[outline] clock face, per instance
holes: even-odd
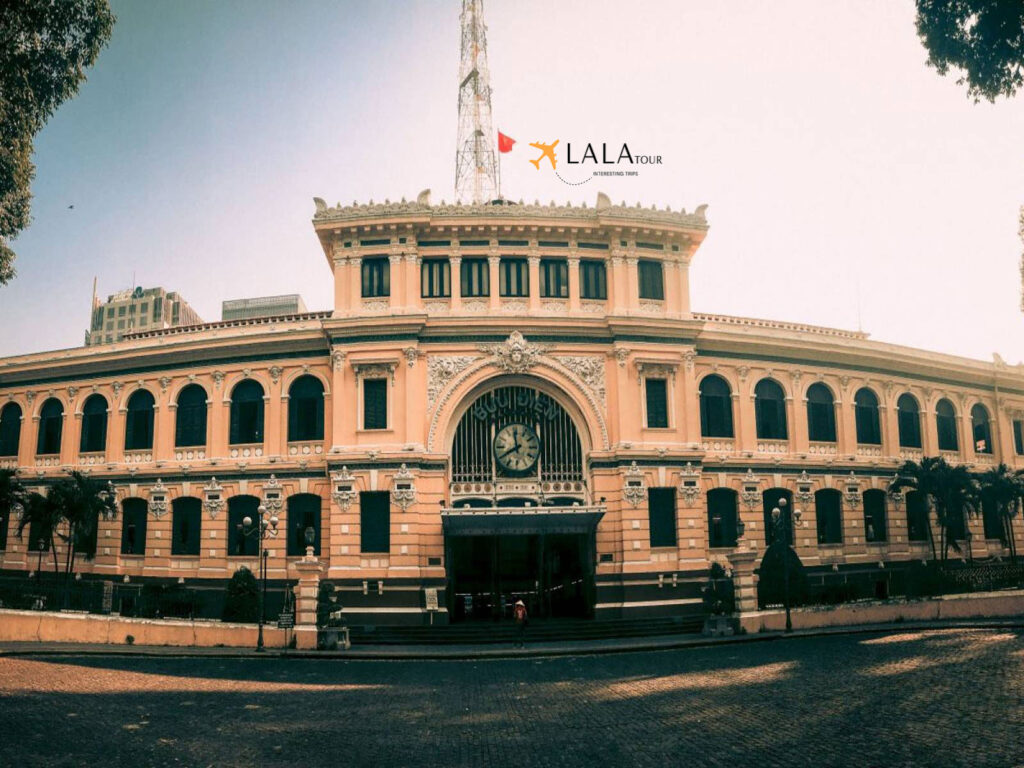
[[[514,474],[523,474],[529,472],[535,465],[540,455],[540,441],[533,429],[527,425],[520,423],[514,423],[506,426],[498,431],[494,439],[494,452],[497,463],[504,471]]]

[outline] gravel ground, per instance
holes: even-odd
[[[597,766],[1024,766],[1024,632],[1004,630],[933,630],[873,636],[849,635],[671,651],[546,659],[458,661],[381,661],[96,657],[0,657],[0,766],[154,765],[219,766]]]

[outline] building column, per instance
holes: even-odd
[[[499,287],[500,283],[499,272],[500,257],[496,255],[490,255],[488,258],[489,274],[489,306],[492,313],[497,313],[500,309],[500,294]]]
[[[743,614],[756,611],[758,607],[756,584],[757,580],[754,572],[755,561],[758,553],[754,550],[738,549],[727,554],[732,570],[732,577],[734,585],[736,609],[738,613]]]
[[[881,428],[882,450],[883,457],[898,457],[899,453],[898,438],[898,413],[895,405],[889,406],[887,397],[879,407],[879,419]]]
[[[107,463],[123,463],[126,428],[126,408],[115,404],[110,410],[107,435]],[[115,392],[114,403],[119,398],[119,392]]]
[[[682,258],[677,262],[679,289],[679,302],[676,309],[679,316],[683,318],[691,316],[690,305],[689,272],[689,258]]]
[[[417,253],[405,253],[405,296],[404,305],[407,312],[418,312],[422,310],[422,299],[420,287],[420,274],[421,258]]]
[[[296,640],[296,648],[300,650],[317,649],[317,600],[320,578],[323,568],[320,562],[312,552],[312,548],[307,548],[307,555],[293,565],[299,576],[296,592],[294,633]]]
[[[575,250],[571,250],[567,260],[568,268],[568,289],[569,293],[568,302],[569,312],[574,313],[579,311],[581,305],[580,286],[580,260]]]
[[[621,251],[613,247],[610,262],[610,273],[608,277],[610,308],[610,315],[623,315],[627,313],[628,300],[627,295],[627,283],[625,271],[625,261]]]
[[[627,255],[626,260],[626,304],[627,314],[632,314],[639,310],[638,265],[639,259],[634,255]]]
[[[361,264],[362,260],[360,256],[354,255],[348,260],[349,288],[350,286],[348,315],[356,315],[360,313],[362,305]]]
[[[529,313],[536,313],[540,308],[540,272],[539,267],[540,261],[540,257],[536,255],[530,255],[528,258],[528,277],[529,287],[527,300]]]
[[[405,289],[406,282],[403,267],[403,258],[400,253],[394,252],[388,257],[389,267],[389,280],[390,280],[388,301],[390,312],[393,314],[401,311],[404,305]]]
[[[19,444],[18,448],[17,463],[20,467],[32,467],[38,438],[38,416],[30,416],[31,403],[25,407],[20,418]],[[109,427],[110,412],[108,409],[108,431]],[[109,441],[109,430],[108,432],[108,443]]]
[[[340,244],[334,246],[333,268],[334,278],[334,317],[342,316],[348,313],[350,308],[351,290],[349,282],[349,267]]]
[[[799,453],[807,453],[809,448],[809,439],[808,424],[806,416],[807,412],[807,397],[800,397],[799,402],[802,409],[801,418],[797,418],[796,407],[797,398],[793,396],[785,397],[786,407],[787,431],[790,452]],[[795,382],[793,386],[794,392],[797,388]]]
[[[919,412],[920,425],[922,434],[922,445],[923,455],[928,456],[939,456],[938,448],[937,429],[935,421],[935,412],[929,409],[926,403]]]
[[[837,426],[837,450],[840,455],[856,455],[858,443],[857,439],[855,417],[855,409],[851,401],[845,401],[841,399],[835,399],[835,415]]]
[[[461,310],[462,306],[461,283],[461,267],[462,259],[459,252],[453,252],[449,259],[450,263],[450,312],[455,313]]]
[[[960,443],[960,454],[963,461],[967,463],[973,463],[976,459],[976,454],[974,442],[973,423],[969,413],[964,406],[962,401],[958,420],[961,426]]]

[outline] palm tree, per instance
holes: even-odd
[[[1004,540],[1010,552],[1011,563],[1016,563],[1016,550],[1013,532],[1013,519],[1021,509],[1021,499],[1024,494],[1024,471],[1012,471],[1004,464],[1000,463],[996,468],[988,470],[978,478],[983,494],[994,504],[1004,532]]]
[[[0,470],[0,526],[7,526],[13,514],[23,509],[26,496],[26,492],[14,470]]]
[[[30,540],[26,549],[30,552],[37,549],[41,552],[48,548],[53,556],[54,566],[54,574],[58,573],[59,565],[54,540],[56,530],[60,523],[60,515],[54,504],[48,497],[36,492],[24,494],[22,505],[23,511],[18,526],[17,534],[19,539],[23,538],[25,530],[29,530]]]
[[[109,483],[102,484],[78,472],[72,472],[70,477],[61,479],[51,486],[48,497],[59,518],[59,523],[56,533],[66,545],[65,560],[65,592],[69,587],[77,553],[89,559],[94,556],[96,547],[96,534],[100,515],[113,516],[116,512],[116,500]]]
[[[903,464],[890,487],[890,492],[898,492],[909,487],[924,494],[934,508],[940,528],[940,538],[941,562],[946,563],[950,546],[957,552],[961,551],[954,534],[966,528],[966,516],[977,514],[980,507],[980,486],[964,466],[952,466],[941,457],[924,457],[920,463],[908,461]],[[936,548],[929,517],[928,530],[933,552],[933,559],[936,558]]]

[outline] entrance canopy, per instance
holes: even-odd
[[[606,510],[603,506],[573,506],[567,507],[467,508],[444,508],[441,513],[444,533],[450,536],[482,536],[550,534],[586,534],[594,531]]]

